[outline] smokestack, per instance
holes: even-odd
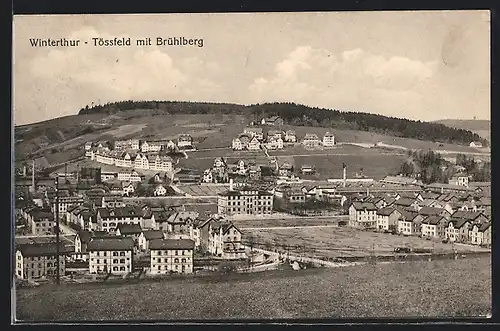
[[[27,173],[27,171],[26,166],[23,166],[23,177],[26,177]]]
[[[233,191],[233,180],[234,179],[230,178],[230,191]]]
[[[343,164],[343,186],[346,187],[346,179],[347,181],[346,174],[346,166],[344,162]]]
[[[32,192],[35,192],[35,160],[32,160]]]

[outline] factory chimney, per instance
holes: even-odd
[[[230,178],[230,186],[229,190],[232,191],[233,191],[234,187],[233,186],[233,180],[234,179]]]
[[[35,192],[35,160],[32,160],[32,183],[31,188],[32,186],[32,192]]]
[[[26,177],[27,173],[27,171],[26,166],[23,166],[23,177]]]
[[[343,187],[346,187],[346,182],[347,178],[346,175],[346,166],[344,162],[343,164]]]

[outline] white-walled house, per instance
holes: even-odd
[[[353,202],[349,208],[349,224],[351,227],[362,228],[375,228],[377,221],[377,207],[373,203]]]
[[[148,244],[151,252],[151,274],[155,275],[158,274],[165,274],[170,272],[187,274],[193,272],[193,263],[194,241],[187,239],[154,239]]]
[[[102,273],[107,274],[124,275],[130,273],[132,270],[132,264],[134,243],[132,238],[127,238],[118,237],[114,238],[110,237],[104,238],[93,238],[87,245],[87,250],[89,253],[89,270],[91,274],[98,274]]]
[[[234,138],[232,141],[232,149],[235,150],[242,150],[243,148],[242,143],[241,145],[241,140],[238,138]]]
[[[167,192],[166,188],[162,185],[160,184],[155,187],[154,192],[153,191],[154,196],[165,196]]]
[[[326,147],[331,147],[335,146],[335,138],[333,134],[329,132],[327,132],[323,137],[323,146]]]

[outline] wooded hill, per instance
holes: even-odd
[[[442,124],[402,119],[373,114],[357,112],[350,112],[305,106],[293,103],[273,103],[257,104],[248,106],[235,104],[167,101],[132,101],[128,100],[100,105],[87,106],[79,111],[79,115],[99,113],[111,114],[123,111],[137,110],[146,111],[150,110],[167,114],[248,114],[249,118],[257,121],[264,117],[268,117],[276,115],[282,118],[286,124],[298,126],[323,127],[350,130],[356,130],[372,132],[406,138],[446,143],[467,145],[472,141],[481,141],[485,147],[489,143],[477,134],[467,130],[448,127]]]

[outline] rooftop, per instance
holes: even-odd
[[[103,237],[99,238],[94,238],[88,243],[87,250],[90,251],[122,251],[133,250],[134,242],[132,238],[128,237]]]
[[[195,245],[194,240],[184,239],[154,239],[150,241],[149,248],[152,250],[193,250]]]

